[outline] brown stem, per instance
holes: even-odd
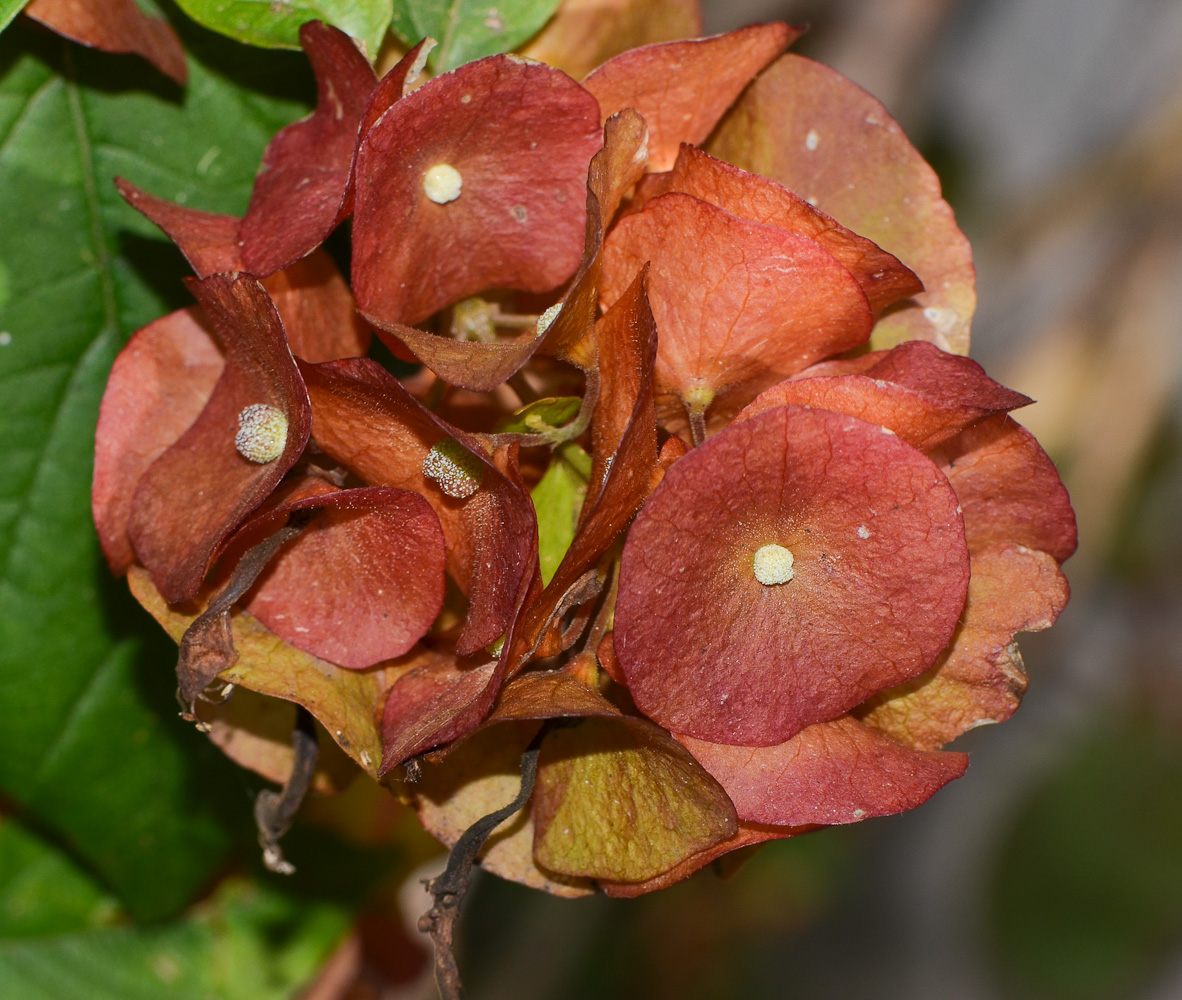
[[[299,705],[292,740],[294,754],[293,767],[286,783],[279,793],[268,789],[261,791],[256,799],[254,811],[264,863],[269,870],[281,874],[293,874],[295,869],[284,857],[278,841],[289,829],[310,787],[318,759],[319,751],[313,717],[305,708]]]
[[[463,833],[451,850],[447,866],[442,874],[430,882],[428,887],[434,898],[434,905],[419,919],[419,930],[430,933],[435,946],[436,981],[442,1000],[460,1000],[461,984],[454,952],[454,933],[462,902],[470,886],[473,866],[485,842],[494,829],[522,808],[531,797],[536,777],[540,746],[547,729],[544,724],[523,755],[521,763],[522,782],[519,792],[512,802],[478,820]]]

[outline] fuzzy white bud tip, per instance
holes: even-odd
[[[424,192],[431,201],[437,204],[445,204],[455,200],[460,196],[462,189],[462,177],[459,171],[448,163],[441,163],[433,166],[426,171],[423,182]]]
[[[559,301],[546,309],[539,318],[536,327],[536,334],[540,336],[546,332],[561,311],[564,302]]]
[[[423,462],[423,474],[436,482],[445,495],[461,499],[472,496],[480,487],[484,472],[484,466],[473,454],[453,438],[443,438],[432,447]]]
[[[786,583],[792,580],[794,576],[793,564],[794,558],[792,552],[777,544],[766,544],[756,551],[753,561],[753,571],[756,578],[760,583],[768,586]]]
[[[288,432],[288,422],[285,414],[277,408],[264,404],[254,404],[243,409],[238,416],[238,429],[235,439],[236,450],[245,458],[257,464],[264,464],[274,461],[282,455],[286,447]]]

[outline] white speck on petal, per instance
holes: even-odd
[[[794,578],[794,558],[792,553],[782,546],[772,543],[763,546],[756,551],[753,560],[753,571],[756,578],[760,583],[768,586],[786,583]]]
[[[540,336],[545,333],[556,318],[561,310],[563,303],[560,301],[547,308],[541,315],[538,320],[536,328],[536,334]]]
[[[423,183],[424,192],[431,201],[437,204],[445,204],[455,200],[460,196],[462,189],[462,178],[460,172],[450,164],[441,163],[433,166],[425,172]]]
[[[256,404],[245,407],[240,413],[238,419],[238,429],[235,439],[236,450],[245,458],[257,464],[266,464],[280,457],[285,450],[288,433],[288,422],[285,414],[277,408],[264,404]]]
[[[819,142],[819,135],[815,130],[810,129],[806,136],[805,143],[805,148],[809,151],[814,151],[818,148]]]
[[[865,525],[860,525],[857,530],[857,535],[860,539],[865,540],[869,538],[871,533]]]
[[[860,820],[864,818],[867,814],[865,810],[859,808],[854,810],[852,814],[853,819]]]
[[[453,438],[444,438],[433,446],[423,461],[423,474],[437,483],[442,492],[448,496],[462,499],[472,496],[480,487],[484,472],[483,464],[461,444]]]

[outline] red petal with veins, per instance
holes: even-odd
[[[889,347],[909,339],[925,339],[956,353],[967,353],[970,320],[975,307],[974,272],[969,242],[957,227],[950,206],[942,199],[939,179],[880,102],[836,71],[799,56],[785,55],[765,71],[735,105],[707,146],[712,154],[753,173],[772,178],[899,259],[916,273],[927,290],[916,295],[914,304],[883,317],[875,330],[874,347]]]
[[[92,511],[103,549],[112,571],[122,575],[136,558],[126,531],[133,494],[140,477],[195,421],[206,404],[224,367],[222,356],[198,307],[192,307],[164,316],[135,333],[117,357],[111,371],[101,405],[96,434],[95,466],[92,493]]]
[[[670,173],[666,176],[661,193],[679,192],[691,195],[725,210],[730,214],[814,239],[834,256],[857,280],[875,314],[897,301],[923,291],[923,285],[910,269],[871,241],[851,231],[777,182],[745,171],[710,156],[696,147],[683,145]]]
[[[1076,550],[1077,538],[1075,515],[1055,466],[1032,435],[1008,416],[998,415],[975,425],[932,452],[932,458],[940,465],[954,488],[963,510],[966,537],[972,553],[992,544],[1015,543],[1046,552],[1062,563]]]
[[[478,440],[446,424],[416,401],[394,377],[372,361],[357,359],[321,365],[300,365],[313,405],[313,434],[318,446],[369,483],[410,490],[427,498],[439,517],[448,546],[448,568],[470,598],[469,613],[459,645],[460,654],[473,653],[499,638],[508,629],[537,561],[537,529],[532,504],[509,456],[489,457]],[[443,494],[437,482],[424,475],[423,464],[433,445],[448,437],[464,445],[483,470],[482,486],[466,500]]]
[[[434,80],[396,102],[363,137],[356,160],[353,283],[359,306],[376,323],[415,324],[463,296],[499,286],[539,292],[555,288],[577,268],[583,248],[586,167],[603,140],[595,99],[561,72],[511,56],[496,56],[473,62]],[[436,204],[424,189],[428,170],[447,164],[461,175],[461,191],[453,200]]]
[[[215,275],[189,284],[221,340],[226,366],[198,420],[146,470],[133,495],[128,532],[139,560],[149,570],[159,590],[170,603],[187,600],[196,593],[217,550],[237,525],[267,497],[304,450],[312,423],[307,393],[289,350],[280,318],[262,286],[248,275]],[[288,427],[283,453],[275,460],[259,465],[243,457],[235,447],[239,415],[248,405],[266,404],[285,413]]]
[[[862,374],[791,379],[766,390],[735,418],[738,422],[780,405],[804,405],[843,413],[889,428],[910,445],[925,451],[954,437],[967,427],[987,417],[1030,403],[1029,398],[1007,389],[989,378],[977,363],[961,356],[948,354],[927,342],[911,342],[898,346]]]
[[[147,193],[120,177],[115,177],[114,183],[122,197],[133,207],[161,229],[177,246],[193,268],[198,277],[203,278],[215,273],[244,270],[238,240],[239,219],[234,216],[205,212],[176,204]]]
[[[613,645],[637,705],[646,715],[673,731],[716,742],[751,745],[781,744],[809,724],[834,718],[881,689],[914,677],[930,667],[951,637],[965,600],[970,565],[955,493],[933,462],[882,428],[823,410],[784,406],[730,427],[674,463],[635,521],[623,551]],[[789,582],[763,585],[753,574],[753,554],[772,543],[793,553],[795,575]]]
[[[370,65],[350,37],[338,29],[313,20],[300,26],[300,42],[312,65],[318,84],[318,103],[314,114],[281,130],[268,145],[239,234],[245,268],[259,275],[268,275],[294,262],[319,246],[346,214],[346,203],[359,127],[377,80]]]
[[[780,23],[751,25],[728,33],[701,39],[660,43],[626,51],[603,64],[586,78],[584,85],[599,101],[603,120],[626,107],[636,108],[647,121],[650,131],[650,168],[658,172],[671,168],[682,142],[701,144],[754,76],[785,50],[805,30]]]
[[[715,394],[712,415],[737,411],[761,390],[823,358],[864,343],[874,322],[865,296],[851,274],[812,239],[741,219],[689,195],[673,193],[651,200],[643,211],[623,217],[609,235],[604,248],[601,299],[609,307],[627,288],[645,261],[650,261],[649,296],[659,335],[656,384],[667,410],[692,393],[704,390]]]
[[[166,20],[147,16],[133,0],[33,0],[24,9],[25,14],[61,35],[87,46],[114,53],[130,53],[140,55],[181,86],[185,85],[187,77],[185,53],[180,41]]]
[[[319,510],[319,514],[303,532],[280,549],[243,602],[243,607],[291,645],[344,667],[359,669],[407,653],[438,616],[444,597],[444,539],[437,515],[423,497],[405,490],[378,487],[338,490],[317,479],[299,481],[282,503],[245,524],[239,533],[252,539],[275,532],[298,510]]]
[[[808,727],[783,744],[764,747],[729,746],[681,736],[676,737],[720,784],[734,803],[740,820],[753,823],[790,826],[852,823],[866,818],[896,814],[920,805],[951,780],[962,776],[968,765],[967,753],[921,751],[900,745],[848,716]]]

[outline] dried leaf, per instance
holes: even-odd
[[[552,730],[543,742],[532,812],[535,828],[534,856],[543,869],[568,875],[637,883],[658,876],[691,856],[734,835],[738,827],[732,804],[714,780],[666,733],[641,719],[587,718],[573,726]]]
[[[230,669],[223,671],[218,679],[266,695],[303,705],[321,724],[338,745],[371,776],[376,777],[381,755],[381,743],[374,712],[395,680],[408,669],[405,661],[391,661],[363,671],[346,670],[285,644],[250,615],[241,612],[232,615],[232,637],[239,659]],[[178,643],[200,610],[191,606],[179,611],[169,607],[145,570],[133,566],[127,577],[134,596]]]
[[[415,807],[426,830],[451,848],[475,821],[513,800],[521,785],[521,756],[537,729],[536,723],[517,723],[486,727],[468,738],[439,763],[426,765],[413,789]],[[592,881],[543,872],[533,860],[534,829],[528,806],[501,824],[489,838],[480,856],[481,867],[502,877],[567,898],[583,897],[595,891]]]
[[[261,695],[244,688],[237,688],[229,698],[217,704],[198,702],[197,717],[207,726],[209,739],[231,760],[277,784],[284,784],[291,773],[295,756],[292,744],[292,733],[296,725],[297,709],[293,703]],[[346,788],[358,774],[356,767],[317,723],[319,754],[312,789],[322,794],[338,792]]]

